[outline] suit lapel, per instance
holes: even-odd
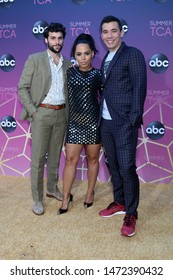
[[[51,72],[49,60],[47,50],[44,52],[43,53],[43,54],[45,62],[45,66],[46,74],[48,69],[51,75]]]
[[[103,83],[104,85],[107,81],[113,66],[114,66],[116,62],[121,54],[121,53],[125,46],[126,46],[124,42],[122,42],[122,43],[119,49],[118,49],[110,63],[110,64],[107,70],[106,77],[105,79],[104,75],[103,70],[105,60],[109,52],[108,51],[104,58],[102,65],[102,71],[103,79]]]

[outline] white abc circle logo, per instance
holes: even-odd
[[[15,0],[0,0],[0,7],[5,8],[10,8],[12,4]]]
[[[34,35],[37,39],[43,39],[44,37],[44,30],[47,28],[48,24],[47,22],[43,21],[37,21],[34,25],[32,31]]]
[[[14,0],[0,0],[0,3],[10,3],[14,2]]]
[[[80,5],[84,4],[88,1],[86,0],[72,0],[73,3]]]
[[[168,1],[166,0],[155,0],[155,2],[162,3],[164,3]]]
[[[147,125],[146,132],[147,136],[151,139],[153,140],[157,140],[163,137],[165,133],[165,128],[163,124],[157,121],[154,121]]]
[[[122,27],[122,29],[124,32],[124,34],[127,34],[128,30],[128,25],[126,21],[122,19],[120,19]]]
[[[157,73],[162,73],[166,71],[169,66],[169,61],[167,57],[163,54],[156,54],[152,56],[149,62],[150,69],[154,72]]]
[[[4,116],[1,121],[1,125],[2,129],[6,132],[12,132],[16,129],[17,125],[16,120],[11,116]]]
[[[3,71],[8,72],[12,71],[14,69],[15,65],[15,61],[14,57],[10,54],[5,54],[1,56],[0,59],[0,67]]]

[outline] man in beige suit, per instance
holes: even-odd
[[[68,105],[67,90],[66,71],[71,64],[61,53],[66,32],[65,27],[59,23],[52,23],[45,29],[44,34],[45,42],[47,45],[47,50],[42,52],[30,55],[25,64],[18,86],[18,92],[24,108],[20,117],[22,120],[27,119],[31,121],[32,137],[31,179],[31,183],[32,195],[34,202],[32,210],[35,214],[40,215],[44,213],[43,198],[43,188],[44,168],[47,155],[47,190],[46,195],[57,199],[58,200],[62,200],[62,195],[57,186],[59,177],[58,172],[59,162],[66,129],[68,114]]]

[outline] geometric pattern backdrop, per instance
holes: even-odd
[[[67,33],[62,53],[69,59],[72,44],[76,37],[82,32],[90,34],[94,37],[99,54],[94,59],[93,66],[99,68],[106,50],[100,38],[99,26],[103,17],[107,15],[115,15],[121,19],[125,33],[124,40],[127,44],[139,48],[144,54],[147,65],[148,81],[144,115],[144,124],[140,129],[137,152],[137,170],[141,182],[168,183],[173,182],[173,37],[173,23],[172,0],[67,0],[26,0],[0,0],[0,120],[1,124],[0,131],[0,175],[19,176],[30,176],[30,162],[32,137],[29,122],[18,120],[21,112],[21,106],[18,95],[17,86],[25,61],[30,53],[38,52],[45,49],[42,34],[45,27],[51,22],[60,22],[66,26]],[[100,152],[100,167],[98,177],[98,181],[110,181],[109,171],[105,163],[105,157],[103,147]],[[87,167],[85,151],[82,151],[78,165],[77,174],[77,179],[87,179]],[[65,159],[65,150],[63,146],[60,165],[60,177],[62,177]]]

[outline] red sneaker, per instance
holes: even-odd
[[[105,217],[111,217],[118,214],[125,214],[125,207],[122,205],[116,202],[112,202],[112,204],[111,202],[107,208],[100,211],[99,214],[100,216]]]
[[[121,233],[122,235],[130,237],[134,235],[135,233],[136,218],[135,216],[126,214],[124,220],[124,222],[121,229]]]

